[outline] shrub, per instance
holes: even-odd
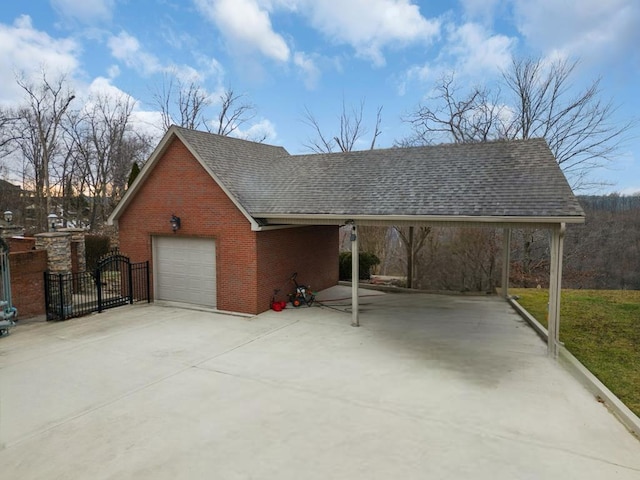
[[[375,254],[368,252],[363,252],[359,254],[359,279],[364,280],[369,280],[371,276],[370,269],[374,266],[380,264],[380,259]],[[352,280],[352,256],[351,252],[341,252],[339,256],[339,280]]]

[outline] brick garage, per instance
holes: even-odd
[[[293,288],[288,278],[296,271],[300,279],[317,291],[336,284],[338,280],[338,225],[304,226],[280,228],[263,228],[244,210],[241,202],[205,163],[193,155],[201,145],[184,138],[191,132],[173,128],[165,137],[143,169],[139,177],[111,217],[118,222],[120,250],[134,261],[151,260],[153,282],[159,282],[154,272],[154,238],[171,237],[210,239],[215,241],[216,309],[256,314],[269,309],[274,289],[283,289],[282,295]],[[241,162],[243,154],[268,162],[271,155],[281,155],[282,149],[240,140],[210,135],[211,141],[224,144],[219,148],[230,151],[239,158],[230,160]],[[173,233],[169,220],[173,214],[181,218],[181,227]],[[154,285],[153,291],[158,291],[158,285]],[[198,136],[208,135],[198,131]]]

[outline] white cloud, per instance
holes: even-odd
[[[17,18],[12,25],[0,24],[0,102],[10,103],[18,99],[22,93],[15,81],[15,73],[23,73],[28,76],[46,70],[48,77],[53,78],[62,74],[73,75],[79,68],[78,58],[80,47],[74,40],[65,38],[57,39],[50,36],[46,33],[35,29],[29,16],[24,15]]]
[[[114,102],[118,100],[132,103],[134,107],[131,114],[131,122],[132,130],[141,133],[147,134],[158,142],[163,133],[162,125],[163,125],[160,112],[156,110],[146,110],[142,108],[142,104],[129,94],[123,91],[112,83],[110,79],[103,77],[97,77],[86,87],[84,107],[91,108],[91,98],[97,97],[110,99]]]
[[[114,79],[120,75],[120,69],[118,65],[112,65],[107,69],[107,73],[110,79]]]
[[[196,4],[199,9],[209,20],[215,24],[224,36],[230,49],[246,52],[258,51],[265,56],[274,60],[282,62],[288,61],[290,56],[290,50],[282,36],[276,33],[273,29],[268,11],[261,7],[257,0],[196,0]]]
[[[300,0],[297,4],[301,14],[309,17],[313,26],[334,42],[347,44],[353,47],[359,56],[370,59],[377,65],[385,64],[382,50],[386,47],[404,46],[411,43],[432,41],[440,32],[440,21],[430,20],[421,15],[419,6],[407,0],[343,0],[339,2],[324,0]]]
[[[295,52],[293,59],[294,63],[300,70],[304,78],[304,82],[307,89],[314,90],[317,86],[320,76],[320,70],[312,58],[303,52]]]
[[[148,75],[161,71],[162,67],[160,62],[156,56],[145,51],[141,46],[138,40],[133,36],[122,30],[118,35],[109,37],[107,43],[113,57],[124,62],[128,67],[133,68],[143,74]]]
[[[96,20],[105,20],[111,18],[115,2],[114,0],[51,0],[52,6],[64,17],[75,19],[85,23],[90,23]]]
[[[256,51],[269,58],[284,62],[291,58],[291,52],[282,35],[274,30],[270,16],[280,13],[294,13],[308,21],[313,28],[335,43],[350,45],[358,56],[372,60],[377,65],[385,64],[383,49],[403,46],[417,42],[429,42],[439,35],[440,22],[422,17],[418,5],[409,0],[311,0],[194,0],[199,9],[210,21],[216,25],[225,38],[229,47],[236,50]]]
[[[493,80],[502,70],[506,69],[511,61],[513,50],[516,44],[516,39],[498,34],[493,34],[480,24],[474,23],[465,23],[461,25],[448,24],[445,29],[446,33],[445,43],[441,49],[440,53],[434,60],[424,64],[411,66],[398,81],[398,94],[403,96],[411,84],[417,84],[429,88],[443,76],[453,71],[459,82],[471,81],[475,83]]]
[[[473,21],[479,21],[485,24],[492,24],[495,17],[497,8],[504,3],[504,0],[460,0],[466,17]]]
[[[245,130],[238,129],[233,132],[233,136],[244,139],[251,140],[262,140],[266,143],[274,143],[277,137],[276,129],[273,123],[267,119],[263,119],[258,122],[254,123],[248,128]]]
[[[559,51],[569,56],[578,56],[588,61],[598,59],[624,58],[628,60],[629,55],[636,56],[637,49],[640,44],[640,3],[636,0],[566,0],[561,2],[556,0],[540,0],[533,2],[526,0],[513,0],[516,25],[521,33],[533,47],[547,53],[553,50]]]
[[[507,67],[511,59],[512,50],[515,44],[515,39],[499,34],[492,34],[479,24],[475,23],[466,23],[462,25],[452,28],[448,37],[449,44],[446,48],[455,60],[456,70],[463,74],[472,75],[483,73],[493,74]]]

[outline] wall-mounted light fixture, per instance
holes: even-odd
[[[8,210],[4,212],[4,219],[7,223],[11,223],[13,218],[13,213],[10,211]]]
[[[181,227],[181,219],[175,215],[172,215],[170,221],[171,226],[174,233]]]

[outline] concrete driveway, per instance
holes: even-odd
[[[640,479],[640,442],[559,365],[547,358],[545,344],[500,298],[409,294],[386,294],[362,297],[361,328],[350,327],[350,314],[343,312],[348,301],[326,302],[334,308],[303,308],[267,313],[250,319],[156,305],[135,305],[61,323],[34,323],[17,326],[10,336],[0,339],[0,477],[8,479],[178,479],[464,479]],[[324,298],[342,296],[338,286]]]

